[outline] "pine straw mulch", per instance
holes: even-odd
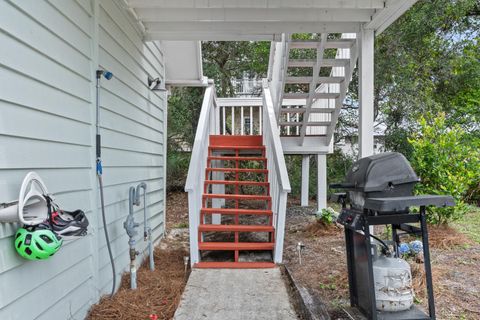
[[[432,249],[451,250],[458,249],[458,247],[462,247],[474,245],[474,241],[464,234],[459,232],[455,229],[447,225],[433,225],[428,227],[429,239],[429,244]]]
[[[167,250],[162,250],[157,248],[154,253],[155,261],[155,270],[151,272],[148,267],[148,263],[143,265],[137,272],[137,290],[130,290],[130,278],[128,273],[124,274],[120,288],[113,298],[107,297],[102,298],[99,303],[92,307],[87,318],[89,320],[107,320],[111,319],[120,320],[137,320],[147,319],[156,320],[171,319],[173,316],[178,305],[188,277],[184,270],[184,262],[183,257],[189,253],[181,249]]]
[[[316,220],[309,224],[305,227],[304,232],[307,237],[331,236],[333,236],[339,233],[338,232],[342,230],[341,229],[338,225],[334,224],[327,224],[324,222],[320,220]]]
[[[304,213],[298,208],[288,208],[287,214],[284,255],[284,261],[299,285],[307,289],[309,293],[317,297],[325,303],[333,319],[350,319],[343,311],[349,304],[348,282],[343,231],[342,227],[334,226],[326,226],[318,222],[312,215],[305,212],[311,212],[310,208],[304,208]],[[480,319],[480,245],[472,241],[468,237],[452,228],[444,226],[429,226],[429,235],[432,271],[437,319]],[[427,297],[425,288],[424,267],[423,263],[417,263],[412,259],[411,263],[414,290],[418,303],[425,308],[427,307]],[[302,242],[306,247],[302,255],[302,265],[300,265],[296,248],[298,242]]]
[[[185,275],[184,256],[188,256],[188,229],[184,228],[188,226],[188,205],[187,194],[183,192],[175,192],[167,194],[167,235],[154,250],[155,263],[155,270],[151,272],[148,266],[148,260],[137,270],[137,290],[130,290],[130,277],[128,272],[123,275],[120,288],[112,299],[107,296],[101,299],[99,303],[91,307],[87,320],[163,320],[172,319],[179,302],[188,278],[188,273]]]

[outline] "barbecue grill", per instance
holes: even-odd
[[[391,153],[384,153],[364,158],[355,163],[349,171],[346,176],[345,182],[330,186],[332,187],[341,188],[347,191],[347,198],[352,208],[359,210],[363,210],[365,199],[370,198],[380,198],[406,196],[411,196],[413,191],[414,186],[419,180],[419,179],[404,156],[399,153],[389,152]]]
[[[379,154],[363,158],[355,162],[347,174],[344,182],[330,185],[333,189],[343,189],[345,193],[334,193],[333,198],[342,204],[342,210],[337,221],[345,227],[345,235],[351,306],[357,309],[369,319],[405,319],[435,319],[435,312],[426,220],[426,206],[442,207],[455,205],[451,196],[426,195],[413,196],[414,187],[420,180],[406,159],[402,154],[393,152]],[[390,279],[395,279],[393,273],[408,270],[404,273],[408,276],[410,272],[408,264],[400,258],[398,250],[400,239],[404,234],[410,234],[420,237],[423,245],[425,270],[429,309],[427,314],[414,305],[404,303],[405,297],[397,300],[394,295],[401,291],[392,284],[387,295],[378,290],[380,273],[384,276],[390,273]],[[370,227],[376,225],[391,225],[392,241],[384,241],[372,235]],[[386,242],[393,244],[393,254],[389,256],[378,256],[376,248],[380,242],[384,247]],[[388,296],[392,292],[391,306],[385,306],[384,296]],[[411,207],[420,207],[412,213]],[[407,284],[402,289],[408,288]]]

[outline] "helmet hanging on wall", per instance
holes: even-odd
[[[87,230],[89,222],[85,214],[82,210],[76,210],[72,212],[66,211],[61,210],[53,204],[53,211],[51,214],[50,221],[47,221],[41,224],[42,227],[50,229],[63,239],[68,240],[87,235]]]
[[[43,260],[47,259],[56,253],[64,242],[53,232],[49,229],[39,226],[35,227],[29,226],[25,226],[17,230],[15,237],[15,248],[18,254],[24,258],[30,260]]]

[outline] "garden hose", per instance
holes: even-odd
[[[99,185],[100,196],[102,216],[104,231],[105,238],[110,260],[112,271],[112,289],[110,295],[111,298],[114,295],[116,286],[116,273],[114,260],[109,238],[108,230],[106,220],[105,207],[103,187],[103,183],[102,174],[103,172],[101,156],[101,139],[99,122],[100,114],[100,101],[99,103],[100,95],[100,79],[103,74],[105,79],[109,80],[114,76],[111,72],[103,70],[97,70],[96,73],[96,169]]]

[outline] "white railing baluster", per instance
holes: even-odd
[[[249,133],[251,135],[253,135],[253,125],[254,121],[253,114],[253,108],[254,107],[250,106],[249,111],[250,117],[250,121],[249,126],[250,124]]]
[[[231,135],[235,135],[235,107],[232,106],[231,109]]]
[[[226,133],[226,110],[225,112],[226,107],[224,105],[222,108],[222,124],[223,130],[222,134],[225,135]]]
[[[242,106],[241,105],[240,110],[241,115],[240,117],[241,123],[240,121],[241,135],[244,135],[244,107]]]
[[[298,126],[296,126],[296,134],[297,136],[300,135],[299,129],[301,128]],[[299,113],[297,113],[296,116],[296,122],[299,122]]]
[[[286,118],[287,116],[287,123],[291,122],[290,121],[290,113],[287,113]],[[287,135],[290,135],[290,128],[292,127],[288,126],[287,127]]]
[[[259,118],[259,134],[262,134],[263,130],[263,122],[262,118],[263,110],[265,108],[260,108],[259,106],[258,110]]]

